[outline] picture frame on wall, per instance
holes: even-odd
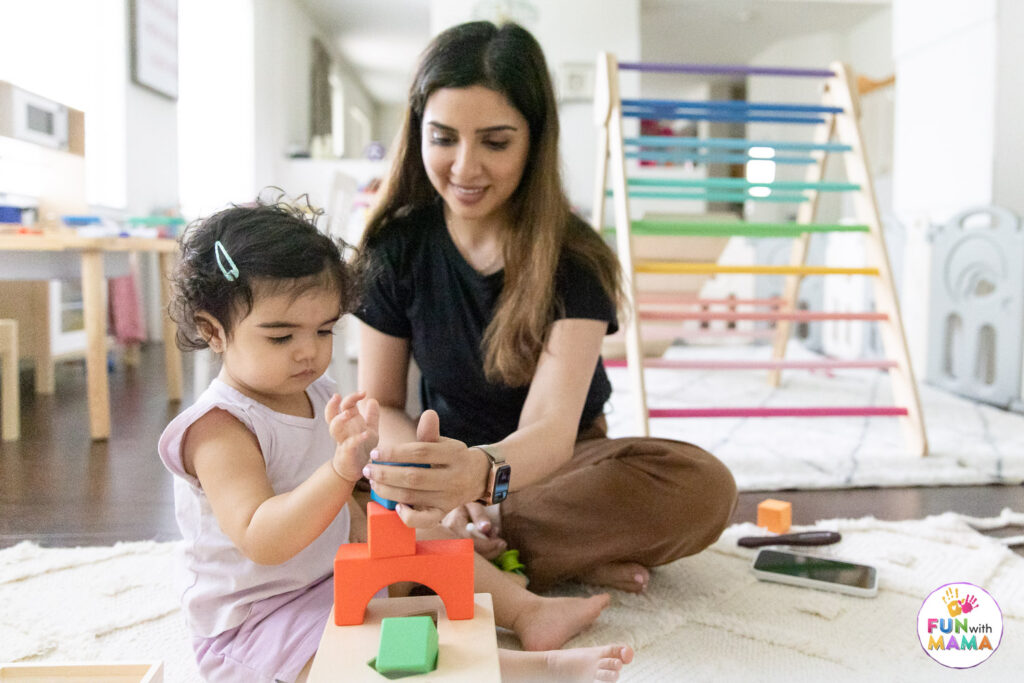
[[[132,80],[139,85],[171,100],[176,100],[178,96],[178,0],[130,0],[130,47]]]

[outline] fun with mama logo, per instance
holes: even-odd
[[[959,582],[941,586],[928,595],[918,613],[917,624],[919,639],[922,647],[931,658],[945,666],[953,668],[968,668],[976,666],[988,659],[998,647],[1002,637],[1002,613],[994,598],[985,590],[971,583]]]

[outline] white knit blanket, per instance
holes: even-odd
[[[715,454],[732,470],[741,491],[879,486],[954,485],[1024,482],[1024,415],[977,403],[922,383],[918,385],[931,453],[925,458],[909,454],[896,418],[712,418],[656,419],[651,421],[651,435],[693,442]],[[766,371],[687,371],[650,369],[645,372],[649,408],[713,407],[854,406],[893,405],[888,374],[879,371],[785,372],[780,388],[769,386]],[[614,388],[608,420],[611,437],[637,434],[626,369],[608,370]],[[766,358],[770,353],[768,346],[733,347],[671,347],[665,358],[708,359],[739,359]],[[789,358],[811,358],[815,355],[792,343]]]
[[[637,648],[636,661],[625,669],[625,681],[852,681],[1019,680],[1024,661],[1024,560],[1003,544],[972,529],[962,517],[949,513],[920,521],[886,522],[870,518],[821,522],[816,527],[841,531],[843,542],[816,551],[877,565],[881,581],[878,597],[866,599],[760,582],[748,570],[754,551],[737,547],[738,536],[759,532],[750,524],[732,526],[708,551],[654,570],[649,592],[641,596],[614,592],[612,603],[594,626],[569,643],[576,646],[624,640]],[[26,542],[0,552],[0,662],[163,660],[167,683],[198,681],[171,577],[173,543],[139,542],[92,548],[48,549]],[[935,588],[952,581],[968,581],[984,588],[999,602],[1004,618],[1003,642],[989,660],[972,670],[947,670],[925,655],[916,639],[916,616],[924,598]],[[1004,523],[1024,524],[1024,515],[1007,511],[1001,519],[975,521],[986,529]],[[585,594],[591,588],[567,585],[560,594]]]

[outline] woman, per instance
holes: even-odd
[[[616,330],[621,278],[615,256],[590,227],[570,212],[559,174],[557,110],[545,60],[537,42],[520,26],[472,22],[444,31],[429,46],[416,73],[389,180],[367,227],[359,253],[370,283],[357,315],[362,321],[358,385],[381,404],[381,445],[365,472],[378,496],[397,501],[406,523],[424,526],[447,512],[444,523],[461,536],[473,532],[479,552],[492,557],[507,547],[518,549],[534,591],[569,578],[639,593],[648,585],[649,568],[702,550],[719,536],[734,508],[736,492],[731,474],[717,459],[693,445],[660,439],[608,439],[602,410],[612,391],[599,356],[602,337]],[[423,407],[439,414],[442,439],[435,444],[416,440],[416,423],[406,415],[406,378],[411,355],[422,371],[420,394]],[[499,500],[503,460],[511,470],[511,492],[500,506],[484,507]],[[384,466],[394,462],[428,464],[429,468]]]

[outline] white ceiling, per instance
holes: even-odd
[[[685,61],[719,63],[745,63],[773,43],[788,38],[827,31],[842,31],[866,19],[890,4],[890,0],[641,0],[641,58],[648,61]],[[430,39],[430,0],[298,0],[335,40],[335,47],[354,69],[373,98],[382,103],[396,103],[404,101],[412,71],[419,55]]]

